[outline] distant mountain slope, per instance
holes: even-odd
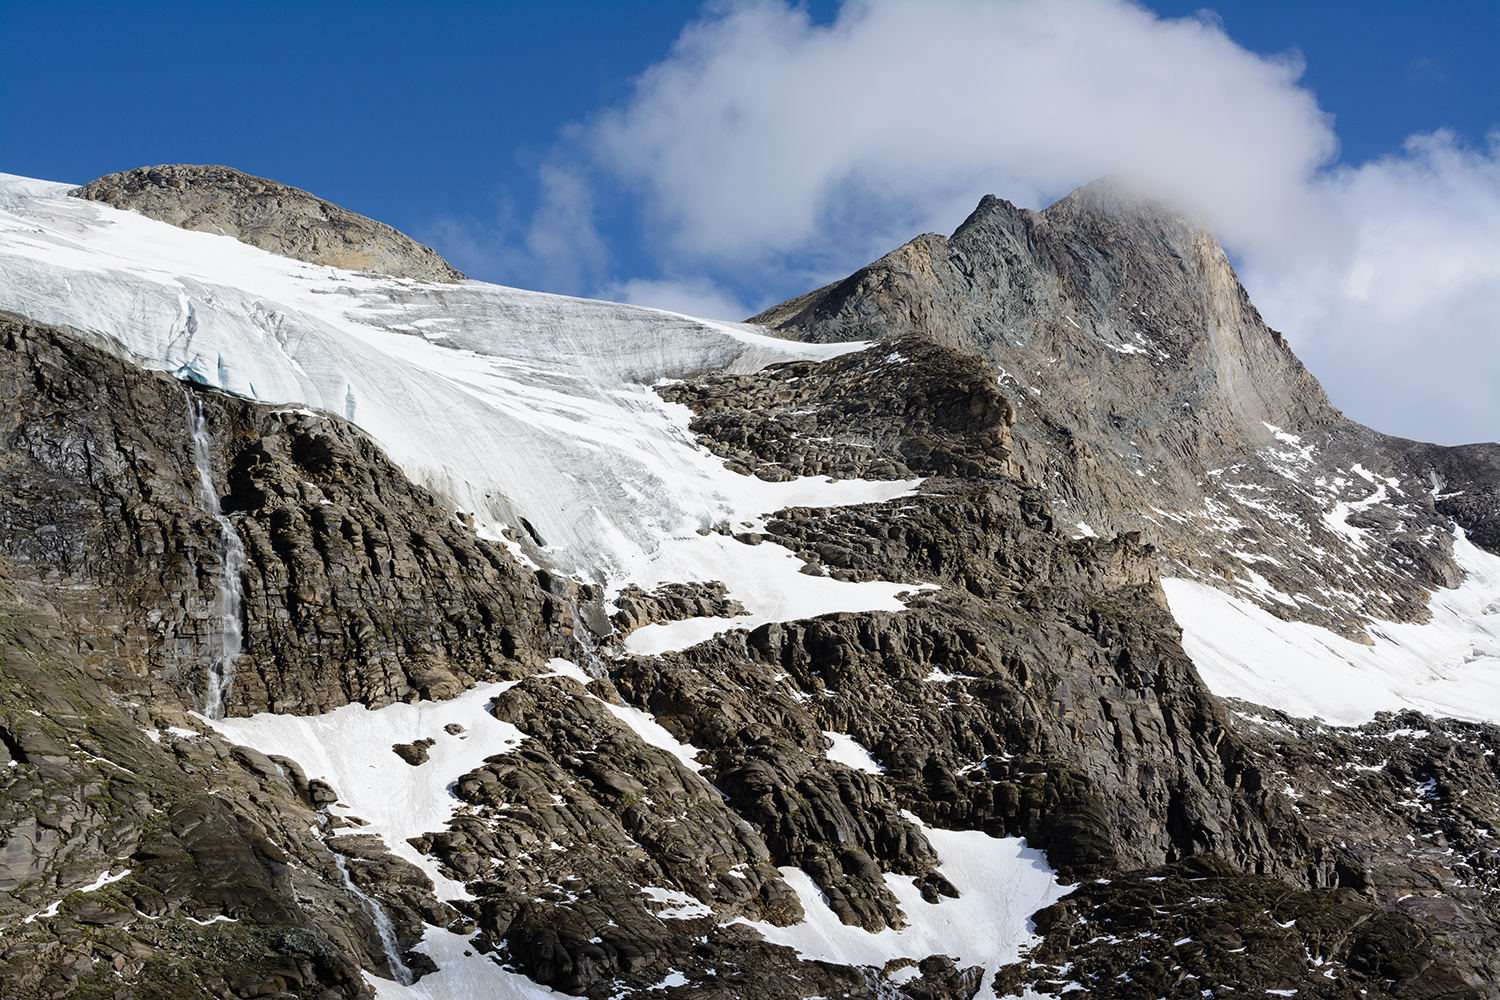
[[[1424,621],[1428,591],[1459,582],[1446,517],[1455,517],[1475,543],[1495,551],[1500,520],[1494,445],[1446,448],[1387,437],[1342,418],[1281,336],[1264,325],[1210,231],[1105,179],[1075,192],[1040,213],[988,196],[950,238],[928,233],[839,282],[767,310],[751,320],[809,341],[888,339],[916,333],[987,359],[1016,407],[1016,461],[1030,480],[1044,485],[1079,533],[1137,530],[1162,549],[1167,572],[1206,580],[1278,614],[1361,638],[1371,620]]]
[[[73,196],[140,212],[148,217],[188,229],[228,235],[253,246],[302,261],[423,281],[456,282],[465,278],[434,251],[387,226],[287,185],[222,166],[177,164],[147,167],[106,175],[70,192]]]

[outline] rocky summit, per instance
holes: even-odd
[[[1250,302],[1210,231],[1105,180],[1036,213],[988,196],[952,236],[923,235],[843,280],[734,324],[474,283],[401,234],[295,189],[221,167],[158,166],[70,186],[0,176],[0,996],[22,998],[787,998],[1500,998],[1500,445],[1440,447],[1390,437],[1346,420]]]

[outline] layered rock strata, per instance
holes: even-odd
[[[332,415],[242,401],[151,374],[60,331],[0,320],[0,554],[8,565],[1,610],[0,979],[14,996],[369,996],[362,972],[402,980],[438,971],[418,941],[449,931],[480,966],[595,1000],[629,996],[969,1000],[984,988],[1136,998],[1295,990],[1306,996],[1496,998],[1495,728],[1404,716],[1345,731],[1214,698],[1184,652],[1158,579],[1164,567],[1265,598],[1268,587],[1293,599],[1280,613],[1358,634],[1372,615],[1420,619],[1429,588],[1456,583],[1447,516],[1485,545],[1496,517],[1493,445],[1448,450],[1389,439],[1341,420],[1280,338],[1261,324],[1211,236],[1104,184],[1035,214],[989,199],[951,239],[924,237],[854,276],[759,318],[802,337],[885,341],[839,359],[664,384],[659,394],[692,410],[691,432],[736,472],[758,477],[927,478],[914,493],[886,503],[773,511],[753,525],[723,526],[742,545],[784,545],[812,576],[907,584],[906,609],[773,622],[655,657],[624,652],[636,627],[744,611],[722,583],[682,582],[605,594],[526,565],[410,482],[358,428]],[[453,814],[404,844],[387,843],[303,762],[227,743],[196,715],[223,627],[224,518],[245,550],[230,715],[430,705],[486,683],[483,721],[518,735],[449,775],[433,768],[467,731],[455,723],[375,748],[400,771],[447,785]],[[1019,962],[995,970],[949,953],[840,965],[767,940],[822,909],[858,936],[940,920],[967,891],[945,873],[938,831],[1027,838],[1072,891],[1034,918],[1039,938]],[[302,253],[314,208],[264,181],[163,167],[132,182],[142,202],[177,224],[247,211],[278,253]],[[95,195],[130,186],[105,177]]]

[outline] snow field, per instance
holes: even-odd
[[[653,655],[683,649],[732,629],[753,629],[765,623],[814,617],[835,612],[898,611],[906,607],[898,594],[936,588],[931,584],[913,585],[881,581],[849,582],[802,573],[803,562],[787,549],[772,543],[750,546],[715,534],[699,539],[692,549],[694,565],[684,568],[688,580],[723,580],[730,596],[740,601],[748,613],[730,618],[696,618],[645,625],[625,637],[625,652],[640,655]],[[850,485],[887,488],[860,490],[863,499],[852,502],[873,502],[907,494],[910,483],[850,481]]]
[[[827,759],[870,774],[884,774],[884,769],[871,755],[865,747],[846,734],[824,731],[823,735],[831,742],[826,754]]]
[[[496,696],[518,682],[479,685],[449,701],[390,705],[375,711],[354,703],[320,716],[293,716],[264,713],[252,717],[203,720],[231,741],[266,753],[287,756],[301,764],[309,777],[325,780],[339,794],[339,804],[329,811],[366,820],[369,826],[348,828],[342,832],[379,834],[392,853],[419,866],[434,880],[438,899],[468,898],[464,886],[441,875],[436,859],[420,854],[406,839],[446,829],[457,801],[448,786],[459,777],[483,764],[485,758],[515,749],[526,738],[515,726],[492,718],[487,709]],[[413,767],[391,750],[394,744],[433,738],[426,763]],[[455,722],[465,730],[450,736],[443,728]]]
[[[1282,621],[1252,603],[1191,580],[1168,578],[1162,581],[1174,616],[1183,628],[1183,645],[1210,689],[1219,695],[1243,699],[1302,717],[1316,717],[1337,725],[1359,725],[1371,720],[1376,712],[1412,708],[1425,713],[1474,721],[1500,722],[1500,558],[1475,547],[1458,531],[1455,538],[1455,557],[1467,576],[1459,589],[1436,591],[1430,602],[1431,620],[1424,624],[1376,622],[1369,631],[1375,643],[1369,647],[1308,624]]]

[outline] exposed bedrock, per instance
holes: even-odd
[[[1141,531],[1175,573],[1203,577],[1278,614],[1361,638],[1370,618],[1425,621],[1428,592],[1457,582],[1447,516],[1453,516],[1477,544],[1493,549],[1497,516],[1495,445],[1444,448],[1386,437],[1343,418],[1278,333],[1264,325],[1210,231],[1106,180],[1087,186],[1039,213],[988,196],[950,238],[927,233],[841,281],[752,317],[790,336],[819,341],[922,337],[982,359],[1015,408],[1012,463],[1031,481],[1045,486],[1059,516],[1075,533]]]
[[[211,440],[213,485],[248,558],[243,579],[243,645],[227,707],[231,715],[265,710],[318,713],[355,700],[370,705],[454,695],[478,679],[520,675],[567,645],[568,593],[552,595],[500,545],[482,540],[400,473],[368,438],[335,416],[274,407],[192,389],[162,374],[148,373],[56,332],[0,319],[0,391],[10,403],[0,417],[5,450],[5,503],[0,506],[0,548],[22,592],[45,596],[78,632],[81,652],[123,692],[201,709],[221,564],[220,529],[200,500],[187,421],[189,393],[199,396]]]
[[[1182,652],[1154,577],[1154,553],[1134,541],[1068,541],[1053,530],[1037,491],[1006,480],[961,483],[938,480],[913,499],[830,512],[788,511],[767,526],[776,539],[815,537],[859,556],[845,561],[854,568],[901,566],[896,578],[942,583],[944,590],[917,598],[907,612],[834,615],[727,636],[660,659],[635,658],[612,673],[617,688],[708,752],[718,786],[764,830],[786,830],[783,857],[794,861],[806,837],[796,825],[810,812],[787,788],[798,788],[803,761],[823,756],[825,729],[848,734],[870,750],[886,771],[878,784],[894,792],[894,803],[939,826],[1027,836],[1048,849],[1052,865],[1074,877],[1120,866],[1138,867],[1212,850],[1248,869],[1317,881],[1326,879],[1311,842],[1233,737],[1231,723]],[[860,837],[857,823],[837,836],[881,859],[878,844],[900,830]],[[856,801],[864,817],[879,817],[878,801],[859,801],[861,781],[839,797]],[[917,875],[921,852],[909,860],[893,854]]]
[[[128,996],[258,996],[286,991],[305,997],[368,998],[360,967],[384,971],[385,961],[369,918],[340,884],[308,784],[292,761],[273,762],[260,754],[181,727],[144,731],[111,697],[99,671],[74,654],[72,629],[49,611],[20,600],[0,578],[0,965],[0,990],[6,997]],[[427,920],[445,919],[428,883],[409,894]]]
[[[465,278],[432,249],[422,245],[387,225],[352,212],[299,189],[223,166],[171,164],[145,167],[103,176],[69,193],[73,196],[139,212],[150,218],[188,229],[230,236],[255,247],[301,261],[424,281],[455,282]]]

